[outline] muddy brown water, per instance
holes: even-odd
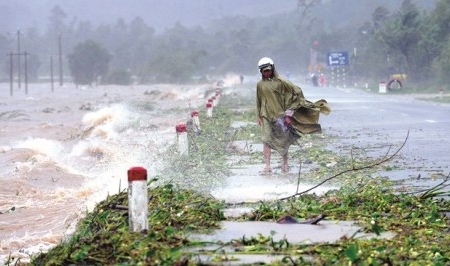
[[[208,91],[214,88],[213,84],[190,85],[114,86],[88,87],[69,85],[50,91],[48,84],[29,84],[28,95],[22,90],[15,89],[13,97],[9,95],[9,84],[2,83],[0,87],[0,162],[2,166],[0,170],[0,265],[10,256],[27,261],[32,254],[47,250],[58,243],[72,232],[77,221],[98,202],[104,199],[109,194],[114,194],[124,189],[127,185],[127,170],[135,165],[147,168],[149,177],[156,175],[160,166],[158,157],[166,148],[176,142],[175,125],[188,120],[192,108],[202,108]]]

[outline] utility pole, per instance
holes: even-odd
[[[17,41],[18,55],[18,88],[21,88],[21,60],[20,56],[21,52],[20,41],[20,30],[18,30],[17,33]]]
[[[19,61],[21,56],[24,56],[25,62],[25,67],[24,65],[25,71],[25,94],[28,94],[28,71],[27,60],[28,60],[27,56],[30,55],[29,53],[25,51],[24,53],[17,53],[11,52],[8,54],[10,58],[10,96],[13,96],[13,92],[14,74],[14,66],[13,62],[14,60],[14,56],[18,56],[19,59]],[[19,83],[19,89],[20,87],[20,81]],[[20,74],[19,76],[19,81],[20,79]],[[20,72],[20,67],[19,70]]]
[[[61,37],[61,33],[59,33],[58,37],[58,41],[59,59],[59,80],[60,86],[63,86],[63,75],[62,58],[62,48]]]
[[[51,84],[51,91],[54,92],[54,84],[53,69],[53,56],[51,56],[50,59],[50,68]]]
[[[25,83],[25,94],[28,94],[28,78],[27,61],[27,56],[28,54],[26,50],[24,53],[24,68],[25,74],[24,72],[25,77],[24,75],[25,81],[24,81]],[[20,58],[20,55],[19,56]]]
[[[10,80],[10,96],[13,96],[13,52],[10,52]]]

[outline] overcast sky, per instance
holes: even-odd
[[[18,30],[36,26],[42,29],[47,27],[50,11],[55,5],[59,5],[67,14],[67,24],[74,19],[91,21],[95,25],[101,23],[114,23],[119,17],[124,18],[127,22],[137,16],[142,17],[148,25],[159,31],[174,25],[177,21],[188,27],[208,22],[208,21],[230,15],[240,14],[252,16],[259,15],[263,16],[284,11],[291,11],[296,9],[297,0],[267,0],[263,2],[255,0],[229,0],[225,1],[217,0],[0,0],[0,32],[14,32]]]

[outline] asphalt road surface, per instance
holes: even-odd
[[[366,148],[375,152],[379,151],[378,156],[383,156],[386,151],[386,147],[392,146],[391,153],[405,143],[399,154],[395,156],[392,162],[397,170],[384,173],[392,179],[410,180],[418,187],[426,187],[436,182],[440,182],[450,174],[450,143],[449,139],[450,127],[450,104],[441,104],[417,99],[410,95],[398,95],[367,92],[362,89],[347,88],[314,87],[306,85],[302,87],[306,98],[314,101],[322,98],[328,101],[333,111],[329,116],[322,115],[320,119],[324,133],[338,137],[339,140],[334,143],[334,149],[349,154],[352,148]]]

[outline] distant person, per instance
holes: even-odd
[[[326,83],[327,81],[325,76],[324,73],[321,73],[319,77],[319,84],[321,87],[326,86]]]
[[[321,132],[321,127],[318,123],[319,116],[319,112],[327,114],[330,112],[327,102],[323,100],[313,103],[305,99],[301,88],[295,85],[290,81],[279,76],[276,70],[272,59],[265,57],[259,60],[258,65],[261,75],[261,79],[257,84],[256,93],[257,115],[258,123],[262,129],[263,152],[265,167],[261,173],[268,174],[272,172],[271,163],[271,149],[275,150],[281,155],[282,159],[281,169],[283,173],[288,173],[289,169],[288,160],[288,150],[291,145],[297,142],[298,138],[303,134]]]
[[[316,73],[312,73],[311,78],[313,85],[314,86],[316,87],[319,86],[317,74]]]
[[[244,76],[242,75],[240,75],[240,84],[243,84],[244,80]]]

